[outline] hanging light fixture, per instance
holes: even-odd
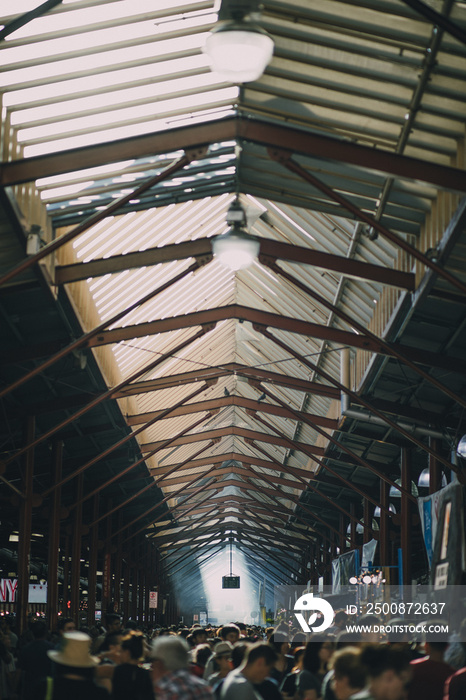
[[[226,588],[231,589],[233,588],[238,589],[240,588],[240,576],[233,575],[232,564],[232,549],[233,537],[229,537],[230,559],[230,571],[229,575],[223,576],[222,579],[222,588]]]
[[[391,486],[389,492],[389,498],[396,498],[401,497],[401,491],[394,486]],[[417,498],[419,496],[418,489],[415,483],[411,480],[411,494]],[[394,483],[402,487],[401,479],[396,479]]]
[[[428,467],[423,469],[419,477],[417,485],[422,488],[428,488],[430,484],[430,471]],[[446,474],[442,473],[441,487],[447,486]]]
[[[457,446],[456,453],[463,458],[466,458],[466,434],[464,435],[463,435]]]
[[[214,254],[223,265],[234,271],[238,271],[247,267],[257,258],[260,248],[260,242],[249,234],[245,229],[246,223],[246,215],[243,208],[239,202],[237,197],[231,205],[227,212],[226,221],[232,227],[224,233],[213,238],[212,247]]]
[[[380,518],[381,516],[381,510],[380,506],[376,506],[374,510],[374,515],[373,513],[374,518]],[[390,503],[388,509],[391,513],[396,514],[396,509],[394,505]]]
[[[259,79],[273,56],[274,42],[267,32],[246,18],[241,10],[234,14],[232,19],[219,22],[208,36],[204,50],[210,60],[212,70],[225,80],[234,83],[250,82]]]

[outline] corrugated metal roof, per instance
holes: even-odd
[[[2,104],[8,133],[19,150],[14,156],[42,164],[42,175],[34,183],[57,231],[89,218],[181,157],[192,126],[207,125],[200,141],[207,146],[191,162],[76,238],[72,245],[74,260],[84,263],[206,239],[225,232],[227,209],[236,194],[247,212],[250,232],[261,239],[387,269],[410,269],[411,261],[400,259],[399,246],[380,234],[377,239],[357,215],[282,163],[267,145],[269,136],[248,136],[248,124],[263,128],[287,125],[298,165],[413,245],[420,240],[442,183],[424,180],[419,162],[415,175],[386,170],[361,149],[359,161],[338,155],[338,144],[370,147],[377,154],[405,155],[445,167],[460,162],[459,145],[465,134],[466,53],[463,45],[399,0],[341,1],[333,0],[264,0],[259,21],[276,42],[273,60],[259,80],[240,87],[226,83],[210,71],[202,47],[217,18],[218,3],[208,0],[165,0],[155,4],[144,0],[69,0],[10,35],[0,46]],[[175,319],[173,329],[121,339],[111,347],[122,378],[129,378],[166,352],[167,359],[137,378],[144,381],[199,371],[224,367],[233,363],[328,386],[320,372],[339,381],[341,341],[264,324],[289,351],[261,333],[250,321],[232,315],[173,355],[173,348],[192,337],[199,324],[184,327],[180,319],[186,315],[235,305],[284,318],[360,335],[357,325],[369,328],[385,300],[387,281],[332,269],[279,258],[280,267],[298,283],[288,281],[260,259],[249,269],[233,274],[213,259],[110,326],[113,330],[164,319]],[[142,449],[174,439],[147,462],[152,467],[187,463],[172,478],[189,481],[208,472],[209,466],[190,467],[193,454],[218,439],[208,453],[213,458],[235,452],[253,460],[264,460],[264,453],[248,441],[255,432],[267,434],[269,442],[256,444],[283,466],[280,479],[294,481],[286,469],[314,470],[322,458],[294,448],[290,439],[309,447],[322,445],[321,430],[292,413],[287,416],[233,404],[217,408],[187,436],[176,442],[203,413],[184,413],[153,422],[139,438]],[[85,283],[100,320],[107,320],[186,270],[193,260],[189,258],[90,276]],[[240,370],[230,369],[198,397],[185,401],[196,386],[194,374],[186,383],[139,394],[134,399],[138,414],[162,411],[179,404],[218,400],[227,396],[257,402],[261,389],[250,384]],[[274,396],[293,410],[327,418],[333,396],[271,383]],[[433,1],[429,5],[466,29],[465,3]],[[277,485],[276,495],[292,514],[302,486]],[[335,139],[328,153],[300,147],[300,139],[309,136]],[[237,484],[227,486],[224,495],[246,494],[251,484],[265,489],[264,482],[236,475]],[[0,19],[2,26],[38,3],[22,1]],[[85,167],[81,155],[104,143],[100,164]],[[159,485],[173,508],[179,484],[164,485]],[[67,149],[76,149],[66,168],[53,159]],[[228,126],[233,115],[243,120],[244,130],[239,137]],[[405,290],[393,287],[390,312],[404,299]],[[208,138],[209,123],[222,131],[222,138]],[[254,468],[272,480],[278,469]],[[274,508],[268,495],[255,492],[255,498]],[[113,149],[114,142],[132,144],[120,153]],[[234,507],[228,521],[239,522]],[[177,529],[159,529],[161,537]]]

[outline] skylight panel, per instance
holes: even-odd
[[[7,47],[2,50],[2,62],[4,66],[31,61],[50,58],[54,56],[76,52],[81,53],[94,48],[102,48],[108,45],[132,41],[146,37],[155,36],[153,20],[136,24],[125,25],[83,33],[79,33],[75,35],[56,38],[24,45]]]
[[[25,54],[29,48],[20,47],[22,63],[19,67],[5,70],[5,50],[0,51],[0,59],[4,69],[0,74],[0,87],[19,86],[23,84],[32,85],[37,81],[42,83],[55,77],[64,76],[78,77],[86,73],[92,74],[105,67],[135,65],[145,60],[153,61],[157,58],[162,58],[178,54],[185,54],[191,51],[196,51],[200,53],[207,37],[207,32],[201,32],[162,40],[156,41],[153,33],[148,36],[152,39],[135,46],[123,46],[117,48],[61,60],[49,62],[45,60],[38,65],[24,65]],[[42,42],[38,42],[37,47],[42,46]],[[189,25],[184,25],[186,30]],[[43,53],[39,58],[44,58]]]
[[[55,122],[59,116],[72,115],[77,115],[81,112],[88,111],[109,110],[101,115],[102,122],[106,120],[110,123],[115,119],[121,119],[117,116],[112,119],[109,115],[111,107],[123,107],[125,103],[138,102],[134,107],[127,108],[128,115],[132,112],[144,116],[144,105],[140,105],[140,101],[169,96],[172,93],[195,90],[215,85],[217,81],[214,75],[210,72],[195,76],[182,77],[159,83],[148,82],[147,84],[132,88],[105,93],[93,94],[87,97],[56,104],[52,104],[12,113],[11,118],[12,125],[16,125],[53,118]],[[81,128],[78,123],[86,117],[78,117],[65,123],[69,125],[68,131]],[[45,134],[61,131],[58,123],[50,127],[38,127],[39,132],[45,128]],[[96,115],[86,118],[92,122],[96,119]],[[150,77],[154,77],[154,68],[153,66]],[[149,108],[154,114],[152,102]],[[115,111],[115,115],[121,114],[121,110]]]
[[[90,180],[85,182],[76,183],[62,187],[58,188],[54,188],[41,193],[41,199],[51,199],[57,196],[58,192],[62,198],[63,197],[73,195],[93,185],[94,181]]]
[[[44,187],[82,178],[96,177],[109,172],[119,172],[134,164],[135,160],[130,160],[128,161],[123,161],[96,167],[48,177],[40,178],[36,181],[37,188]]]
[[[75,28],[84,27],[91,24],[109,22],[141,15],[154,14],[156,10],[159,16],[161,9],[169,14],[178,8],[184,9],[188,6],[192,6],[192,13],[196,9],[195,6],[200,4],[198,0],[163,0],[163,7],[158,6],[151,0],[122,0],[100,5],[63,12],[49,13],[33,20],[9,36],[10,41],[47,33],[63,31],[71,27]],[[42,2],[35,0],[24,0],[21,4],[30,5],[29,10],[19,10],[15,1],[15,14],[22,14],[39,6]],[[152,23],[164,20],[164,17],[151,19]]]
[[[4,8],[5,14],[1,15],[5,19],[11,18],[9,20],[10,22],[13,18],[31,11],[35,9],[42,4],[43,4],[43,0],[15,0],[15,2]]]
[[[36,102],[41,103],[53,99],[57,100],[54,106],[55,114],[66,114],[68,110],[67,103],[59,104],[58,100],[65,100],[70,96],[75,99],[80,93],[89,94],[89,99],[93,99],[96,92],[118,86],[142,84],[149,80],[161,80],[166,76],[180,74],[203,70],[208,64],[208,60],[204,54],[198,54],[161,62],[151,61],[146,64],[124,69],[111,71],[93,75],[91,84],[88,76],[67,80],[6,92],[3,98],[3,106],[8,107],[18,106],[23,104],[28,105],[26,109],[21,110],[20,122],[33,121],[39,118],[37,108],[29,104]],[[194,49],[198,48],[197,38]],[[14,111],[11,116],[16,118]],[[187,37],[188,48],[190,43]]]
[[[232,106],[223,105],[215,107],[207,112],[203,110],[197,113],[188,111],[183,114],[162,119],[139,122],[134,124],[96,131],[54,140],[24,147],[24,154],[26,158],[44,154],[116,140],[164,130],[173,126],[182,126],[188,124],[193,124],[230,115],[234,113]],[[209,102],[217,102],[221,100],[233,103],[239,90],[235,87],[217,91],[207,95],[189,96],[176,101],[176,110],[188,109],[195,107],[195,99],[205,107]]]

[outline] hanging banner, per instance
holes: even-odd
[[[431,581],[435,591],[440,591],[443,596],[446,588],[452,586],[457,586],[462,583],[466,564],[465,533],[465,504],[466,491],[465,487],[457,482],[454,482],[447,487],[442,489],[438,505],[438,518],[435,537],[433,541],[433,549],[431,571]]]
[[[341,586],[348,586],[350,577],[359,576],[359,571],[358,554],[357,550],[351,550],[341,555],[336,559],[332,561],[332,589],[334,594],[339,594]]]
[[[432,568],[433,551],[436,535],[441,501],[451,493],[456,484],[452,483],[436,492],[425,497],[420,497],[417,499],[420,517],[422,531],[424,539],[427,556],[429,564],[429,568]]]
[[[341,590],[340,567],[340,563],[338,558],[333,560],[332,561],[332,594],[339,594]]]
[[[375,556],[377,545],[377,540],[373,539],[366,543],[362,545],[362,554],[361,569],[366,569],[370,568],[373,564]]]
[[[18,579],[0,579],[0,603],[16,603],[16,598],[18,583]],[[29,584],[28,601],[30,603],[47,603],[47,584]]]
[[[156,591],[150,591],[149,594],[149,608],[151,608],[156,609],[158,604],[158,592]]]
[[[30,584],[29,586],[28,603],[47,603],[47,584]]]
[[[108,604],[110,598],[111,586],[111,554],[107,552],[104,556],[103,578],[102,585],[102,597],[104,601]]]

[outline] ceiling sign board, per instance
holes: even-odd
[[[228,575],[230,576],[223,576],[222,579],[222,588],[225,589],[239,589],[240,587],[240,577],[238,576]]]

